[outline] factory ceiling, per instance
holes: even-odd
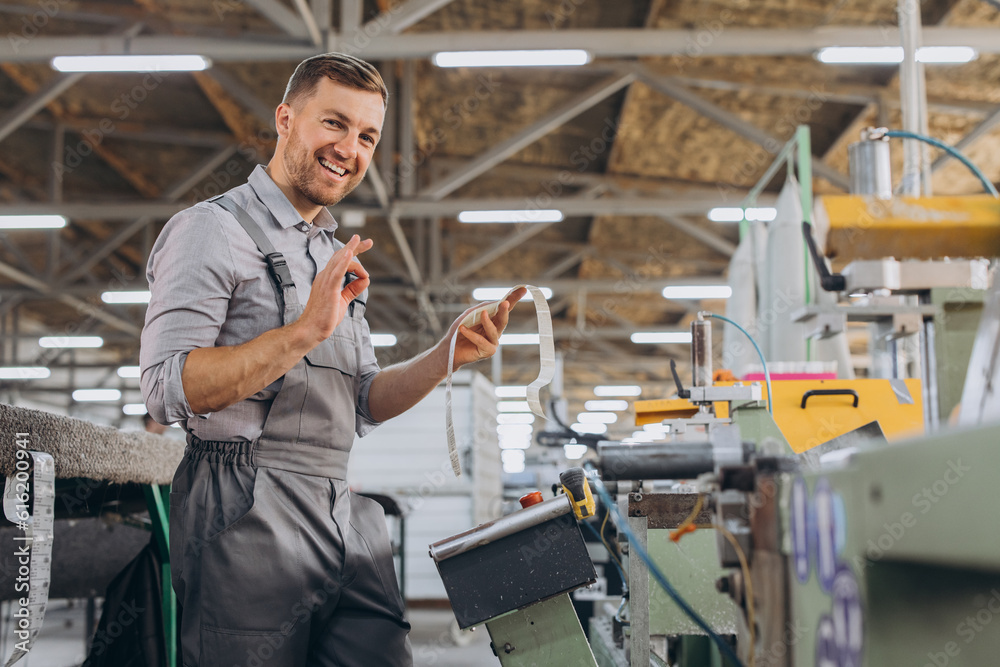
[[[105,386],[122,387],[137,401],[136,381],[118,378],[115,367],[136,364],[144,307],[102,303],[101,292],[145,288],[145,260],[156,235],[173,212],[243,182],[255,165],[267,161],[274,147],[273,114],[293,65],[310,54],[339,49],[375,61],[391,89],[385,129],[368,181],[335,209],[345,237],[356,230],[376,242],[364,259],[373,276],[369,314],[373,331],[397,335],[397,345],[378,350],[384,364],[405,358],[428,346],[471,301],[472,287],[527,282],[553,288],[551,306],[568,392],[602,383],[638,382],[652,398],[666,395],[669,358],[686,359],[687,346],[633,344],[631,332],[682,330],[700,308],[723,309],[724,302],[670,302],[659,295],[665,284],[721,283],[738,237],[736,226],[707,220],[710,207],[739,204],[799,125],[809,125],[817,194],[847,190],[847,148],[869,124],[901,127],[898,67],[823,65],[813,56],[820,46],[899,44],[896,0],[676,0],[503,0],[310,0],[17,0],[0,4],[0,213],[58,213],[69,217],[65,229],[0,233],[0,306],[3,365],[47,365],[58,370],[48,380],[0,384],[0,398],[67,406],[66,393],[89,371]],[[966,44],[979,49],[975,62],[925,68],[930,135],[961,147],[992,181],[1000,181],[1000,8],[984,0],[930,0],[920,4],[925,44]],[[204,72],[159,74],[64,74],[48,64],[57,54],[201,53],[214,63]],[[441,68],[430,62],[435,51],[483,49],[585,48],[594,56],[581,67]],[[471,209],[560,209],[566,216],[561,222],[475,225],[459,223],[457,213]],[[980,184],[963,167],[934,153],[934,194],[978,193]],[[537,358],[528,347],[504,347],[502,383],[521,384],[534,376]],[[43,335],[91,334],[105,337],[102,349],[69,351],[38,348],[35,340]],[[531,331],[534,319],[527,302],[517,309],[510,331]],[[766,187],[760,203],[772,202],[784,179],[782,169]],[[892,147],[898,174],[901,149]]]

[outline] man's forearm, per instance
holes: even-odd
[[[368,404],[371,415],[375,420],[380,422],[399,415],[412,407],[429,394],[447,375],[447,358],[448,350],[444,340],[423,353],[407,361],[384,369],[377,374],[370,387]]]
[[[303,327],[292,324],[268,331],[252,340],[236,346],[194,349],[188,354],[181,377],[185,395],[192,410],[198,414],[217,412],[255,394],[284,375],[316,345],[314,338]]]

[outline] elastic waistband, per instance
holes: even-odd
[[[349,452],[325,447],[307,445],[299,443],[293,444],[269,440],[262,438],[255,442],[204,441],[190,434],[185,454],[195,460],[209,459],[228,465],[246,465],[277,469],[300,474],[336,479],[346,480]]]

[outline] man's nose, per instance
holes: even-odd
[[[357,156],[358,137],[351,133],[348,133],[336,142],[334,145],[335,152],[341,157],[346,158],[353,159]]]

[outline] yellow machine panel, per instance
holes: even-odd
[[[918,198],[904,197],[882,200],[869,196],[834,195],[817,198],[815,223],[818,233],[826,235],[825,250],[827,256],[842,261],[891,257],[898,259],[971,258],[1000,256],[1000,201],[988,195],[927,197]]]
[[[917,379],[894,381],[883,379],[856,379],[852,380],[781,380],[772,382],[775,394],[774,420],[795,452],[800,453],[877,420],[889,441],[923,433],[924,425],[921,381]],[[685,399],[636,401],[636,424],[660,423],[663,419],[684,418],[697,411],[697,407]],[[728,418],[728,403],[714,403],[717,417]],[[734,383],[726,382],[718,385],[727,386]],[[907,388],[904,393],[898,382]]]

